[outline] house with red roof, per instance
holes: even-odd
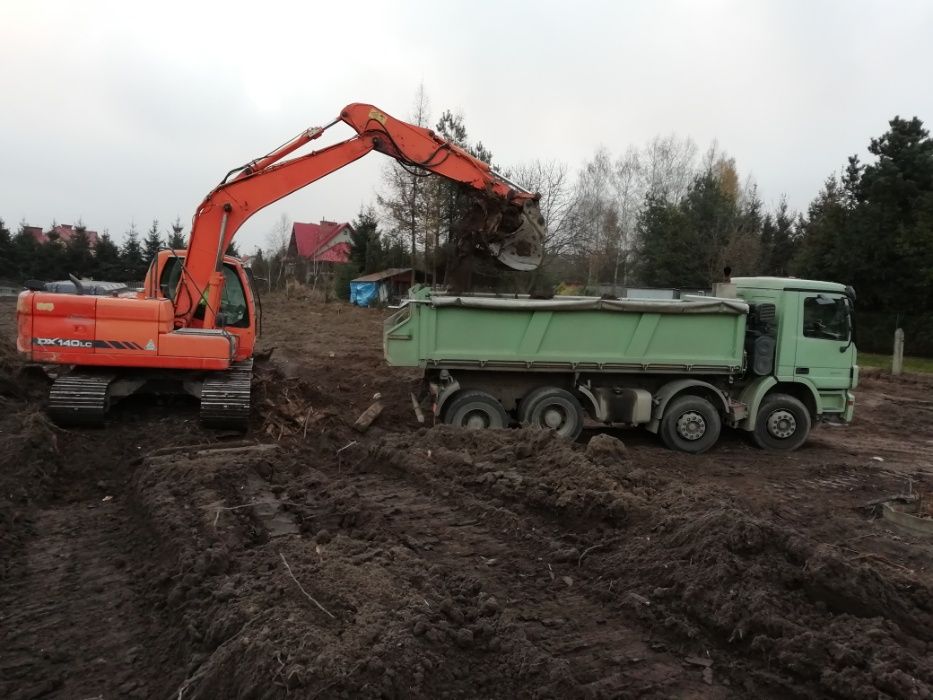
[[[25,226],[24,230],[26,234],[32,236],[37,243],[46,244],[51,241],[58,240],[67,245],[76,234],[76,227],[71,224],[57,224],[47,231],[43,231],[41,227],[31,226]],[[89,242],[90,248],[95,248],[99,239],[98,231],[84,229]]]
[[[314,263],[316,267],[329,267],[350,262],[351,234],[354,230],[350,224],[322,220],[319,224],[294,222],[288,249],[288,257],[294,260],[302,260]]]

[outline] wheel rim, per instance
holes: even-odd
[[[695,411],[688,411],[680,416],[677,421],[676,426],[678,435],[684,439],[690,441],[700,440],[706,433],[707,426],[706,421],[702,415]]]
[[[491,420],[488,412],[481,409],[474,409],[465,413],[461,420],[461,426],[468,429],[484,429],[489,427]]]
[[[554,430],[558,430],[566,424],[567,420],[566,414],[562,407],[553,404],[546,407],[542,412],[541,421],[542,426]]]
[[[768,416],[767,427],[769,434],[778,439],[785,439],[794,435],[797,429],[797,423],[796,419],[792,413],[785,409],[777,409]]]

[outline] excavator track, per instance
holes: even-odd
[[[115,378],[114,374],[82,372],[72,372],[56,379],[52,385],[49,395],[48,414],[55,423],[62,426],[102,426],[110,404],[110,384]]]
[[[213,373],[204,380],[201,390],[200,419],[206,427],[235,430],[246,430],[249,423],[253,359],[233,364],[230,369],[222,372]]]

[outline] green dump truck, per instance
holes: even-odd
[[[671,299],[614,299],[583,297],[526,298],[483,295],[454,296],[417,288],[384,325],[384,352],[389,365],[423,368],[435,415],[445,423],[470,428],[504,427],[514,423],[546,427],[572,439],[579,435],[586,417],[605,425],[640,425],[660,435],[667,447],[693,453],[704,452],[716,443],[724,426],[748,431],[760,447],[771,450],[793,450],[805,442],[812,425],[820,421],[851,422],[854,410],[853,390],[858,380],[855,343],[855,290],[836,283],[787,278],[745,277],[717,287],[715,296],[689,295]]]

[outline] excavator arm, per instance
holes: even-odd
[[[470,239],[467,249],[484,251],[512,269],[530,270],[541,264],[544,222],[538,207],[538,195],[526,191],[508,180],[455,144],[438,136],[431,130],[397,120],[371,105],[355,103],[344,108],[337,119],[323,127],[309,129],[271,153],[229,173],[222,183],[206,196],[195,214],[183,270],[175,296],[176,327],[189,325],[200,301],[206,301],[204,327],[215,327],[223,283],[223,255],[238,230],[247,219],[261,209],[375,150],[394,158],[405,166],[429,171],[472,188],[477,195],[477,205],[463,234]],[[342,121],[356,131],[355,136],[326,148],[287,160],[282,159],[320,136],[326,129]]]

